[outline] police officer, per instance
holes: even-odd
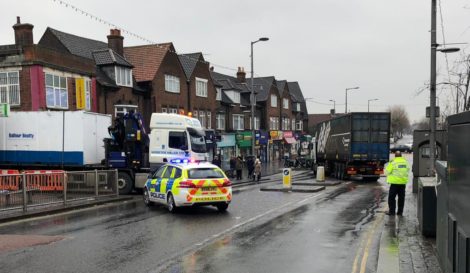
[[[408,181],[409,172],[410,168],[408,163],[404,157],[403,159],[401,152],[397,151],[395,154],[395,158],[391,161],[389,163],[386,168],[387,177],[387,181],[390,185],[388,200],[389,211],[385,214],[392,216],[396,214],[398,215],[402,215],[404,206],[405,198],[405,193],[406,185]],[[396,212],[396,197],[398,194],[398,209]]]

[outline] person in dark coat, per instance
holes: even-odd
[[[235,176],[236,162],[236,158],[232,156],[229,162],[230,166],[230,174],[231,178],[234,178]]]
[[[235,179],[240,180],[242,179],[243,160],[241,156],[240,156],[238,156],[236,160],[236,172],[237,178]]]
[[[246,163],[248,171],[248,179],[251,179],[253,176],[253,172],[255,167],[255,163],[254,158],[253,156],[249,156],[246,161]]]
[[[212,161],[212,165],[213,164],[219,167],[220,169],[221,165],[221,161],[218,155],[215,155]]]

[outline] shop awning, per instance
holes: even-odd
[[[296,141],[297,140],[293,137],[285,137],[284,140],[287,144],[294,144]]]

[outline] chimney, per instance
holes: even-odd
[[[246,81],[246,74],[243,67],[238,67],[237,78],[238,82],[243,83],[247,82]]]
[[[214,66],[211,66],[210,69],[211,72],[215,71],[214,70]]]
[[[35,27],[31,24],[25,23],[27,24],[22,24],[18,15],[17,18],[17,24],[13,25],[15,36],[15,44],[19,46],[25,46],[32,45],[34,44],[33,37],[33,27]]]
[[[114,51],[122,56],[124,55],[123,52],[123,42],[124,38],[125,37],[121,36],[121,31],[118,29],[111,29],[110,31],[110,35],[107,36],[108,40],[108,48],[115,50]]]
[[[330,109],[330,115],[333,116],[335,115],[335,109]]]

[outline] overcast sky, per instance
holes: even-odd
[[[417,91],[429,81],[430,37],[430,20],[431,0],[301,0],[282,1],[254,0],[188,0],[154,1],[134,0],[130,1],[114,0],[70,0],[66,2],[134,33],[156,42],[173,42],[178,53],[203,52],[206,59],[215,65],[215,70],[221,73],[235,75],[235,71],[224,69],[219,66],[235,68],[242,65],[248,73],[250,66],[250,42],[265,36],[271,39],[267,42],[255,44],[255,74],[259,76],[275,76],[277,80],[299,81],[305,97],[313,98],[308,103],[309,113],[326,113],[333,105],[328,100],[336,100],[336,112],[344,112],[345,88],[359,86],[361,89],[349,91],[348,107],[352,111],[367,111],[367,99],[380,99],[370,103],[372,111],[381,111],[392,105],[405,105],[412,120],[420,120],[429,101],[428,91],[417,96]],[[54,0],[19,0],[15,1],[3,1],[4,12],[0,18],[0,44],[14,44],[13,24],[20,15],[22,22],[34,24],[34,39],[37,43],[47,26],[66,32],[94,39],[105,41],[110,27]],[[446,43],[468,42],[470,38],[470,0],[441,0]],[[444,55],[438,53],[438,82],[444,81],[447,74]],[[142,40],[125,35],[125,46],[145,44]],[[449,90],[438,91],[441,105],[450,98]],[[441,23],[438,15],[438,42],[442,43]],[[451,65],[460,54],[447,54]]]

